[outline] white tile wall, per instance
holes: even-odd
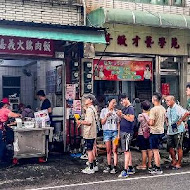
[[[0,19],[20,21],[41,23],[56,24],[66,25],[68,24],[81,25],[81,7],[79,6],[65,4],[54,1],[53,2],[53,3],[48,0],[39,1],[33,0],[28,1],[18,0],[0,0]]]

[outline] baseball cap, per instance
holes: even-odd
[[[1,103],[10,105],[9,100],[8,98],[3,98],[1,101]]]

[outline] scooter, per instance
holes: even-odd
[[[183,143],[183,154],[187,154],[190,150],[190,141],[189,132],[187,129],[184,134]]]

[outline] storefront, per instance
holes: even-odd
[[[54,126],[54,141],[59,142],[63,145],[65,151],[69,141],[69,119],[72,113],[68,111],[73,107],[73,103],[80,102],[82,81],[81,80],[81,60],[83,57],[83,43],[105,43],[105,35],[104,30],[86,27],[67,26],[40,24],[17,22],[6,22],[2,21],[0,27],[0,83],[2,90],[0,94],[0,100],[4,97],[9,97],[11,100],[11,104],[14,111],[18,111],[18,104],[22,103],[26,105],[31,105],[32,109],[35,110],[40,107],[40,103],[36,96],[36,92],[39,90],[44,90],[48,98],[52,104],[53,112],[52,114]]]
[[[109,98],[114,97],[118,100],[119,94],[124,93],[128,94],[129,97],[132,101],[136,96],[142,100],[146,99],[150,100],[152,92],[152,79],[153,81],[152,74],[152,61],[147,59],[148,60],[135,60],[128,58],[129,59],[115,58],[103,58],[102,60],[94,59],[94,91],[97,97],[105,96],[106,103]]]
[[[101,8],[91,12],[88,16],[89,22],[95,26],[101,26],[108,28],[106,37],[107,45],[95,45],[94,72],[94,92],[98,95],[98,89],[102,89],[102,95],[109,96],[119,95],[121,93],[127,93],[132,101],[135,98],[146,99],[150,100],[153,92],[160,91],[164,95],[170,94],[175,95],[177,100],[184,104],[186,100],[185,93],[185,85],[187,81],[187,60],[190,40],[188,20],[190,17],[184,18],[174,15],[171,20],[167,15],[154,15],[146,12],[114,9],[103,9]],[[122,76],[125,75],[124,79],[120,77],[115,78],[115,73]],[[99,78],[96,77],[97,69],[99,73]],[[111,67],[107,69],[105,67],[110,64]],[[120,67],[115,68],[119,63]],[[148,80],[144,77],[151,78]]]

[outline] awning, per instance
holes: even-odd
[[[106,43],[105,38],[105,33],[103,29],[98,30],[98,29],[87,27],[80,27],[82,26],[76,27],[78,26],[72,27],[74,26],[68,27],[51,27],[53,26],[47,27],[43,27],[43,24],[39,24],[35,25],[35,27],[28,26],[27,24],[21,26],[18,24],[19,25],[9,24],[10,25],[1,24],[4,22],[0,21],[0,35],[5,36],[14,36],[19,37],[34,38],[43,39],[56,40],[71,41],[75,42],[96,43]]]
[[[156,27],[171,28],[190,29],[190,16],[180,15],[169,14],[157,13],[152,13],[144,11],[133,10],[115,9],[106,9],[100,8],[96,10],[91,12],[88,16],[88,25],[90,26],[92,25],[98,27],[103,27],[105,23],[130,24],[128,25],[135,24],[133,25],[151,26]]]

